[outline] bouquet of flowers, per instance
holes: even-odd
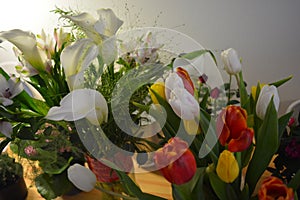
[[[12,151],[22,158],[27,158],[31,162],[37,162],[38,166],[34,180],[36,186],[41,195],[46,199],[52,199],[61,195],[73,193],[75,187],[84,191],[89,191],[94,188],[96,181],[112,183],[109,187],[101,183],[99,187],[104,191],[111,190],[120,196],[123,191],[120,184],[113,185],[119,178],[111,168],[100,168],[101,162],[96,160],[102,158],[117,162],[124,171],[130,172],[133,166],[131,158],[134,152],[139,152],[142,146],[147,146],[148,140],[128,135],[118,126],[112,112],[113,92],[122,77],[130,71],[133,79],[136,75],[132,71],[149,60],[153,60],[160,66],[155,53],[156,49],[145,49],[152,52],[150,56],[143,49],[143,45],[148,45],[151,34],[143,35],[132,51],[118,57],[116,49],[118,42],[114,36],[123,22],[117,18],[111,9],[98,9],[98,20],[88,13],[79,13],[72,11],[65,11],[58,9],[54,11],[60,14],[70,27],[64,27],[54,30],[54,38],[44,33],[38,35],[17,29],[0,32],[0,38],[13,44],[18,62],[2,63],[0,70],[0,128],[1,136],[5,138],[1,142],[1,152],[8,143]],[[138,124],[142,118],[141,113],[136,112],[132,102],[142,103],[148,94],[147,84],[134,91],[129,103],[129,108],[130,117]],[[146,75],[153,79],[160,70],[151,72]],[[113,145],[123,150],[124,154],[113,151]],[[92,174],[84,165],[86,161],[96,175]]]
[[[164,78],[157,81],[150,87],[151,99],[156,110],[153,114],[154,118],[161,120],[161,113],[166,112],[165,123],[161,125],[161,147],[154,152],[153,160],[157,168],[172,185],[172,194],[174,199],[249,199],[253,198],[264,199],[297,199],[296,191],[299,186],[299,167],[294,170],[289,179],[285,179],[281,176],[269,176],[266,172],[272,160],[283,143],[279,142],[285,138],[284,133],[292,113],[290,112],[278,118],[279,98],[277,88],[292,77],[288,77],[279,81],[263,85],[259,83],[251,89],[251,94],[247,92],[242,72],[241,62],[235,50],[231,48],[220,53],[226,72],[230,75],[229,82],[220,87],[211,88],[207,82],[212,77],[202,74],[196,82],[192,80],[188,72],[184,67],[173,65],[176,61],[170,64],[171,70]],[[181,58],[191,60],[210,51],[205,50],[182,55]],[[231,76],[236,78],[238,89],[232,89]],[[278,166],[278,157],[276,166]]]

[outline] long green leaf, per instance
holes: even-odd
[[[217,65],[217,62],[215,57],[213,53],[212,52],[212,51],[206,49],[203,49],[195,51],[185,54],[181,55],[178,57],[184,58],[190,60],[192,60],[196,58],[197,57],[201,56],[206,53],[209,53],[213,59],[216,65]]]
[[[279,118],[278,123],[278,129],[279,139],[280,139],[289,121],[289,120],[293,113],[293,111],[292,111],[288,113]]]
[[[266,169],[270,162],[273,156],[277,150],[279,145],[278,128],[277,112],[274,105],[272,98],[268,107],[265,118],[257,134],[256,147],[252,158],[249,164],[248,169],[246,175],[246,182],[249,186],[249,191],[251,195],[259,179]]]
[[[278,81],[270,83],[269,85],[274,85],[274,86],[278,87],[282,85],[291,79],[292,79],[293,76],[292,75],[288,77]]]

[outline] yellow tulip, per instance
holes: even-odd
[[[252,86],[251,89],[251,93],[254,100],[256,100],[256,96],[257,86]],[[260,90],[264,85],[267,85],[263,83],[259,83]]]
[[[160,95],[163,99],[166,99],[165,94],[165,86],[163,82],[159,81],[155,82],[150,88],[150,90],[149,90],[152,101],[155,104],[159,104],[159,103],[154,93],[153,92],[153,91]]]
[[[196,120],[183,120],[185,129],[188,134],[193,135],[199,134],[201,132],[199,124]]]
[[[230,151],[226,150],[225,150],[220,154],[216,170],[217,174],[221,180],[227,183],[231,183],[238,177],[239,173],[239,167],[237,161],[234,156]]]

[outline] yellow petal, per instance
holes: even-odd
[[[158,94],[164,99],[166,99],[165,94],[165,86],[163,82],[157,82],[155,83],[151,86],[149,91],[150,93],[151,98],[154,104],[159,104],[159,103],[156,97],[152,91],[154,91]]]
[[[216,170],[217,174],[221,180],[222,180],[227,183],[231,183],[238,177],[239,173],[239,167],[237,161],[234,156],[230,151],[226,150],[225,150],[220,154]]]

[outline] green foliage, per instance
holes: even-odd
[[[17,180],[23,176],[23,169],[21,164],[16,162],[15,163],[15,159],[10,157],[6,154],[3,154],[3,152],[0,156],[0,189],[5,187],[16,182]]]

